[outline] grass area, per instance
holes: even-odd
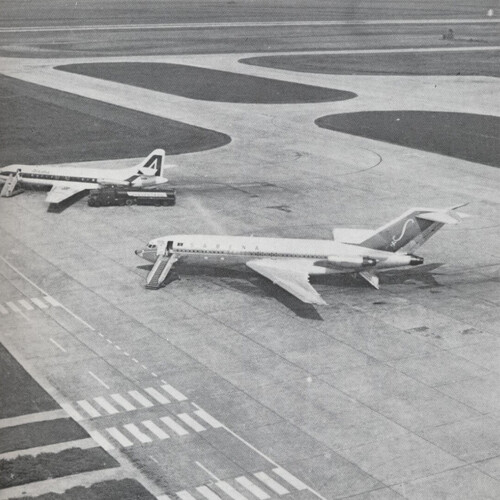
[[[318,126],[331,130],[383,141],[403,146],[449,156],[477,163],[493,166],[500,167],[500,144],[498,140],[500,133],[500,118],[492,116],[458,113],[413,111],[373,111],[330,115],[319,118],[315,122]]]
[[[31,448],[40,446],[86,438],[88,437],[87,432],[79,425],[69,418],[67,419],[58,419],[33,423],[10,427],[0,429],[0,453]]]
[[[354,98],[356,94],[350,92],[234,73],[175,64],[141,63],[97,63],[93,64],[76,64],[60,66],[56,69],[118,82],[193,99],[222,102],[270,104],[330,102]]]
[[[119,481],[115,480],[106,481],[94,484],[87,488],[79,486],[70,489],[61,494],[51,493],[44,494],[36,497],[28,497],[26,496],[20,497],[24,500],[119,500],[154,500],[156,497],[149,493],[141,484],[134,480],[130,479],[124,479]],[[22,500],[20,498],[11,500]]]
[[[418,52],[373,54],[331,54],[270,56],[247,58],[240,61],[247,64],[310,73],[336,74],[405,75],[471,75],[500,76],[500,51],[477,51],[471,52],[462,51],[458,52]]]
[[[62,92],[7,77],[0,76],[0,96],[2,100],[2,112],[0,116],[0,135],[2,142],[0,153],[0,166],[16,163],[41,164],[137,157],[146,157],[154,148],[164,148],[169,155],[205,150],[222,146],[230,142],[230,137],[221,133],[162,118]]]
[[[33,413],[58,409],[59,406],[48,393],[45,392],[4,347],[0,344],[0,389],[0,418],[8,418]]]
[[[57,478],[89,471],[98,470],[119,466],[118,462],[101,448],[97,447],[96,448],[86,449],[73,448],[62,451],[58,453],[42,453],[36,456],[20,456],[11,460],[0,460],[0,488],[7,488],[20,485],[52,478]]]

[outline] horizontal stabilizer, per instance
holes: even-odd
[[[444,224],[455,224],[459,223],[458,217],[456,217],[446,212],[431,212],[427,213],[419,214],[417,218],[439,223]]]
[[[364,229],[338,228],[333,230],[333,239],[339,242],[349,244],[359,244],[366,240],[375,234],[375,230]]]

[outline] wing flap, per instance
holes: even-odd
[[[71,185],[54,185],[47,195],[45,202],[50,203],[58,204],[76,194],[85,190],[86,188],[75,187]]]
[[[327,304],[309,282],[309,274],[307,270],[304,266],[296,265],[298,263],[282,260],[263,259],[259,260],[248,261],[246,265],[256,272],[267,278],[305,303],[323,305]]]

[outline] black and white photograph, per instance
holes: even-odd
[[[500,489],[500,1],[491,0],[0,0],[0,500],[499,500]]]

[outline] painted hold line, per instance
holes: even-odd
[[[88,373],[98,382],[104,387],[109,390],[110,388],[107,384],[91,371],[89,369]]]
[[[50,343],[51,342],[59,349],[63,352],[66,353],[67,351],[57,342],[52,338],[49,338]]]

